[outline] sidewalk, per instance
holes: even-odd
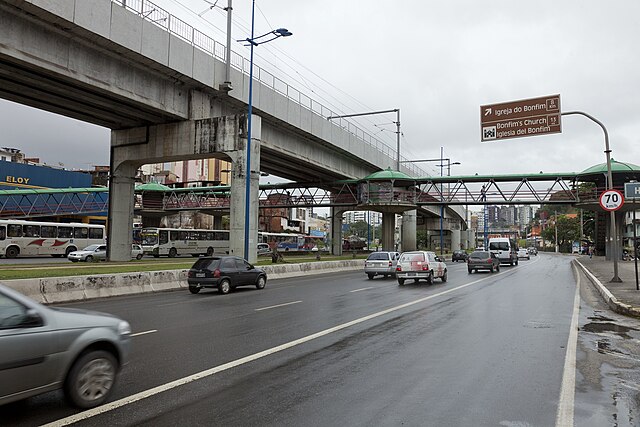
[[[601,256],[590,258],[587,256],[580,256],[576,258],[579,270],[581,263],[587,271],[587,276],[594,284],[610,307],[615,311],[622,314],[640,317],[640,291],[636,290],[635,271],[634,261],[619,261],[618,266],[618,273],[622,283],[614,283],[610,282],[613,276],[613,262],[605,260],[605,257]],[[639,272],[640,270],[640,259],[639,262]]]

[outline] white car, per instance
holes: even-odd
[[[86,247],[82,250],[70,252],[67,257],[69,261],[76,262],[81,261],[90,262],[96,260],[102,260],[106,259],[106,254],[107,246],[103,244],[95,244]]]
[[[94,244],[87,247],[82,250],[69,253],[68,259],[73,262],[83,261],[87,262],[91,262],[95,260],[106,260],[106,254],[107,246],[105,245]],[[137,244],[132,244],[131,257],[140,260],[143,256],[143,250],[141,246]]]
[[[518,251],[517,256],[519,259],[523,259],[530,260],[530,255],[529,251],[525,248],[520,248]]]
[[[132,248],[131,257],[136,259],[138,260],[142,259],[142,258],[144,254],[143,250],[141,246],[137,244],[132,244]]]
[[[434,252],[424,251],[406,252],[401,254],[396,267],[396,276],[400,286],[404,285],[405,280],[413,279],[416,284],[421,279],[425,280],[429,283],[433,283],[434,278],[440,278],[443,282],[447,282],[447,271],[446,264]]]

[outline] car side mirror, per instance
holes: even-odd
[[[34,309],[28,309],[25,314],[25,317],[22,326],[27,327],[39,327],[44,325],[44,321],[41,315]]]

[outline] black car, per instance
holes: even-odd
[[[493,253],[488,251],[475,251],[470,254],[467,261],[469,275],[474,271],[483,270],[489,270],[492,274],[494,271],[499,272],[500,270],[500,261],[498,257]]]
[[[267,280],[267,276],[264,270],[255,267],[242,258],[234,256],[216,256],[212,257],[204,257],[197,260],[189,271],[187,279],[190,293],[197,294],[203,288],[217,288],[220,294],[226,294],[233,290],[239,286],[254,286],[258,289],[264,289]]]
[[[468,257],[468,255],[465,251],[459,250],[455,250],[452,255],[452,260],[453,262],[462,261],[466,261]]]

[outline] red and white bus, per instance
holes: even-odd
[[[50,255],[56,257],[67,256],[70,252],[82,249],[92,244],[106,244],[105,226],[101,225],[78,223],[65,223],[19,220],[0,220],[0,255],[9,258],[15,258],[19,256]]]

